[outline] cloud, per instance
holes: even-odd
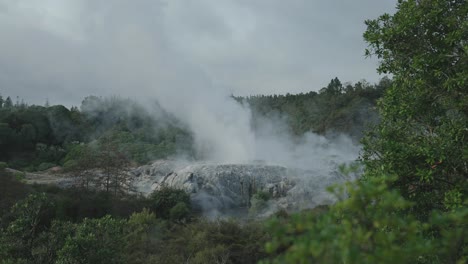
[[[187,78],[186,84],[193,84],[193,78],[239,95],[270,93],[302,92],[321,89],[332,77],[338,76],[345,81],[354,81],[365,78],[371,81],[376,80],[375,61],[363,59],[365,44],[362,40],[365,19],[375,17],[385,12],[393,12],[394,1],[375,1],[371,0],[349,1],[339,0],[333,1],[229,0],[223,1],[207,0],[193,1],[173,0],[169,1],[127,0],[106,1],[100,0],[49,0],[37,1],[15,0],[0,0],[0,92],[5,95],[19,96],[32,103],[43,103],[47,97],[53,103],[79,104],[82,97],[91,94],[105,95],[114,94],[128,95],[135,86],[145,86],[149,75],[160,86],[177,84],[184,85],[180,79]],[[191,72],[190,77],[183,75]]]

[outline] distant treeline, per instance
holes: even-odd
[[[252,110],[254,125],[258,124],[258,120],[262,118],[285,118],[290,129],[293,134],[300,135],[310,131],[318,134],[339,133],[343,133],[349,135],[358,140],[362,137],[365,129],[368,125],[375,124],[378,120],[378,114],[376,110],[376,101],[382,96],[384,92],[392,83],[389,78],[385,77],[376,84],[371,84],[365,81],[358,82],[354,84],[348,83],[344,84],[337,78],[332,79],[329,84],[318,92],[311,91],[307,93],[279,95],[257,95],[245,97],[233,97],[239,102],[249,105]]]
[[[8,162],[10,167],[30,171],[43,170],[57,165],[66,166],[77,160],[81,147],[86,144],[98,145],[105,139],[107,143],[111,141],[114,146],[127,155],[128,159],[139,165],[160,158],[164,158],[181,153],[196,160],[196,154],[193,149],[193,138],[188,128],[173,116],[155,103],[150,107],[144,107],[132,100],[115,97],[107,98],[88,96],[82,102],[80,107],[73,107],[69,109],[62,105],[30,106],[18,98],[14,104],[9,96],[5,100],[0,95],[0,161]],[[364,81],[353,84],[342,84],[337,77],[324,88],[317,92],[293,95],[261,95],[245,97],[234,97],[238,102],[249,105],[252,109],[253,121],[252,126],[257,126],[261,118],[286,118],[288,128],[294,135],[300,135],[310,131],[320,134],[343,133],[350,135],[358,141],[367,125],[374,123],[379,119],[375,108],[376,102],[391,83],[390,79],[384,78],[377,84],[370,84]]]
[[[32,171],[45,169],[57,165],[63,165],[73,158],[74,150],[84,144],[93,144],[103,140],[111,141],[133,161],[139,163],[144,163],[154,159],[167,157],[176,153],[181,148],[187,147],[186,152],[190,152],[192,137],[188,130],[173,117],[157,105],[152,106],[153,113],[131,100],[114,97],[110,98],[104,98],[89,96],[84,99],[79,109],[75,107],[67,108],[61,105],[29,106],[23,102],[12,104],[9,96],[6,100],[0,99],[0,150],[0,161],[8,162],[10,167]]]

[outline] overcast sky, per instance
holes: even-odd
[[[0,0],[0,94],[4,96],[19,97],[30,103],[43,104],[47,98],[54,104],[79,105],[85,95],[118,95],[129,97],[140,95],[158,97],[160,92],[180,89],[182,97],[187,90],[209,85],[213,89],[238,95],[308,92],[326,86],[330,79],[336,76],[341,80],[355,82],[363,78],[373,83],[380,78],[376,72],[376,61],[364,58],[365,43],[362,36],[365,29],[364,20],[376,17],[386,12],[393,13],[397,1],[389,0],[171,0],[163,1],[144,0]]]

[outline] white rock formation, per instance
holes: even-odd
[[[133,186],[140,192],[147,195],[165,185],[185,190],[190,193],[194,206],[206,212],[226,212],[249,208],[252,197],[257,192],[268,192],[271,198],[268,204],[271,213],[279,209],[294,210],[299,210],[333,202],[333,197],[325,190],[328,185],[345,180],[336,173],[326,173],[308,170],[290,169],[285,167],[258,163],[248,164],[232,164],[192,163],[161,160],[148,165],[142,166],[132,170],[133,180]]]

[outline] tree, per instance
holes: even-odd
[[[112,192],[115,196],[116,195],[122,194],[131,190],[130,176],[128,172],[129,165],[129,161],[125,154],[118,149],[116,144],[113,143],[110,138],[106,137],[102,137],[99,145],[98,162],[98,166],[101,171],[101,175],[99,180],[101,185],[105,190],[108,193]]]
[[[2,150],[6,150],[8,145],[12,145],[12,142],[16,136],[16,134],[14,130],[10,128],[10,126],[6,123],[0,123],[0,146],[2,146]],[[6,155],[6,153],[2,151],[3,152],[0,156],[5,155]]]
[[[0,110],[3,106],[4,100],[2,96],[0,94]]]
[[[36,139],[36,131],[33,125],[31,124],[24,124],[21,126],[21,130],[19,132],[18,136],[22,146],[24,146],[24,148],[30,148],[28,149],[34,148]]]
[[[72,147],[73,148],[70,152],[69,156],[74,156],[75,160],[70,160],[68,164],[69,167],[67,169],[71,171],[76,179],[80,187],[89,190],[96,182],[98,177],[97,172],[99,166],[98,153],[96,149],[89,145],[77,145]]]
[[[404,197],[417,203],[415,209],[420,218],[427,218],[432,209],[450,210],[461,207],[468,194],[468,167],[466,161],[468,157],[468,86],[468,22],[468,2],[464,0],[449,1],[445,0],[400,0],[395,15],[385,14],[374,20],[366,21],[367,29],[363,36],[369,45],[366,55],[376,55],[380,60],[378,71],[382,73],[389,73],[393,75],[393,83],[378,106],[381,114],[381,122],[368,135],[364,141],[364,159],[368,176],[379,175],[383,172],[399,176],[393,186],[399,189]]]
[[[11,108],[13,107],[13,103],[10,97],[8,96],[5,100],[3,107],[6,108]]]
[[[341,82],[336,76],[335,78],[331,80],[331,81],[328,85],[326,89],[326,91],[332,94],[338,94],[342,93],[343,89],[343,87]]]
[[[378,72],[393,74],[393,81],[378,105],[382,121],[363,139],[365,172],[362,179],[336,192],[339,202],[331,206],[328,212],[318,214],[306,213],[295,215],[284,222],[278,219],[272,222],[272,242],[267,245],[269,252],[278,254],[272,261],[278,263],[465,263],[468,258],[467,224],[468,210],[467,187],[468,129],[467,67],[468,37],[468,2],[464,0],[400,0],[395,15],[385,14],[377,19],[366,21],[367,29],[364,36],[369,45],[366,55],[375,55],[381,60]]]

